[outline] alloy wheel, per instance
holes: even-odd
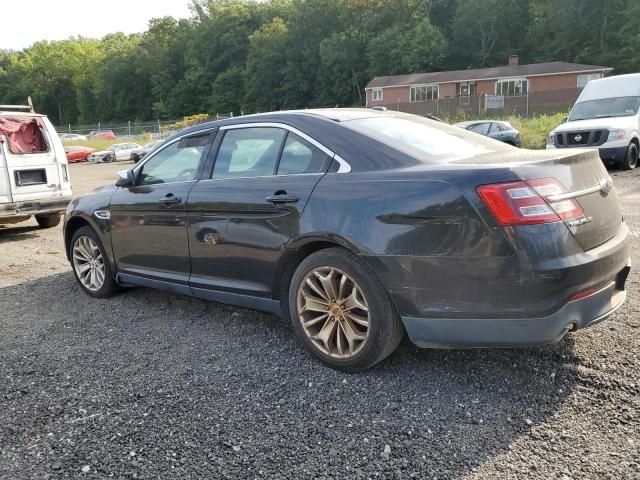
[[[329,356],[343,359],[353,357],[363,348],[369,336],[370,326],[370,315],[368,303],[361,289],[354,279],[342,271],[334,267],[325,266],[315,268],[306,275],[298,288],[297,297],[297,310],[299,319],[306,335],[320,351]]]
[[[94,240],[87,236],[79,236],[73,246],[72,254],[73,258],[73,266],[79,280],[85,288],[92,292],[98,291],[104,285],[105,277],[105,270],[104,259],[100,250]]]

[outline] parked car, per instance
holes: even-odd
[[[49,228],[59,224],[61,215],[71,199],[72,193],[65,151],[55,129],[46,116],[35,113],[30,100],[28,105],[0,105],[0,224],[11,224],[26,220],[33,216],[41,227]]]
[[[115,133],[111,130],[102,130],[100,131],[91,131],[88,137],[92,139],[114,140],[116,139],[116,137]]]
[[[135,151],[140,148],[140,145],[133,143],[123,143],[121,144],[112,144],[107,150],[95,152],[88,156],[88,160],[97,163],[109,163],[115,161],[120,161],[133,160]]]
[[[626,170],[634,169],[638,164],[638,155],[640,143],[640,74],[621,75],[589,81],[576,101],[566,122],[548,134],[547,149],[597,148],[603,162],[616,164]]]
[[[87,161],[89,155],[95,152],[96,150],[88,147],[80,146],[65,146],[64,150],[66,154],[67,161],[70,163]]]
[[[630,253],[629,234],[613,184],[595,151],[535,152],[520,150],[449,125],[408,114],[360,109],[332,109],[273,113],[215,121],[183,130],[131,169],[121,172],[115,184],[74,200],[67,210],[64,227],[66,251],[79,285],[91,297],[106,298],[119,286],[141,285],[260,310],[291,319],[295,334],[314,355],[334,368],[352,371],[371,367],[395,350],[405,332],[420,347],[481,347],[537,345],[560,341],[567,332],[591,325],[608,317],[624,303]]]
[[[453,125],[500,141],[519,148],[521,147],[521,139],[520,132],[513,127],[508,121],[483,120],[476,121],[472,121],[460,122]]]
[[[162,140],[154,141],[148,143],[141,147],[136,149],[131,152],[131,159],[135,162],[137,162],[143,158],[157,146],[161,144]]]
[[[74,141],[78,142],[83,141],[87,141],[87,136],[78,134],[61,133],[63,134],[59,134],[59,138],[64,142],[70,142]]]

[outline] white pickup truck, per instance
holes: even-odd
[[[55,129],[46,116],[35,113],[29,98],[29,105],[0,105],[0,224],[18,223],[34,216],[41,227],[52,227],[60,223],[60,216],[65,210],[72,197],[70,179],[65,151]]]
[[[601,159],[607,163],[614,163],[627,170],[635,168],[638,163],[638,154],[640,143],[640,74],[628,74],[590,81],[581,93],[572,109],[567,121],[548,134],[547,149],[581,148],[598,148]]]

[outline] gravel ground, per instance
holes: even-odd
[[[110,300],[90,300],[76,285],[61,251],[60,229],[38,230],[31,223],[0,231],[0,479],[54,478],[357,478],[453,478],[640,479],[640,304],[637,295],[640,277],[635,269],[627,285],[631,295],[626,305],[608,321],[573,334],[556,346],[517,350],[420,350],[405,341],[393,356],[368,373],[345,375],[324,367],[302,351],[287,323],[271,316],[146,289],[131,289]],[[640,172],[612,172],[636,246],[640,243]],[[109,180],[121,165],[73,165],[72,170],[76,193]],[[633,262],[640,263],[635,249]]]

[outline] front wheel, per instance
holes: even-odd
[[[333,368],[351,372],[364,370],[381,361],[394,351],[402,338],[404,329],[386,290],[368,265],[357,256],[341,248],[331,248],[312,254],[301,263],[295,272],[290,286],[289,303],[294,331],[299,339],[312,354]]]
[[[625,157],[621,164],[622,170],[631,170],[637,167],[638,161],[638,147],[632,142],[629,146]]]
[[[98,236],[91,227],[86,226],[77,230],[72,237],[70,248],[70,254],[74,275],[78,283],[81,287],[88,295],[99,298],[106,298],[112,295],[116,291],[116,286],[107,255],[101,242]]]
[[[35,218],[39,226],[43,228],[50,228],[59,225],[61,218],[61,214],[50,214],[48,215],[36,215]]]

